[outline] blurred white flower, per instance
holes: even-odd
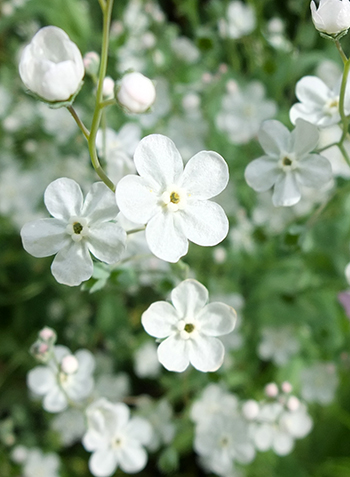
[[[71,41],[66,33],[60,28],[53,26],[48,26],[39,30],[33,38],[30,44],[25,47],[22,54],[19,67],[20,76],[26,87],[41,98],[49,102],[68,101],[80,88],[85,71],[82,56],[77,46]]]
[[[94,382],[92,375],[95,367],[95,361],[93,355],[87,350],[79,350],[73,356],[67,347],[58,345],[53,348],[54,356],[46,365],[37,366],[28,373],[27,382],[29,388],[35,395],[44,396],[43,403],[43,408],[49,412],[60,412],[66,409],[70,400],[74,402],[79,402],[86,398],[91,392],[93,388]]]
[[[211,151],[202,151],[191,158],[183,171],[182,159],[173,142],[167,137],[157,134],[153,134],[142,139],[135,152],[134,159],[136,168],[141,176],[129,175],[123,178],[117,185],[116,196],[118,205],[122,213],[130,220],[136,223],[146,224],[146,239],[152,253],[161,259],[171,262],[176,262],[187,253],[189,240],[199,245],[206,246],[216,245],[226,237],[228,230],[228,220],[222,208],[214,202],[207,200],[217,195],[226,187],[228,180],[228,168],[226,163],[220,155]]]
[[[259,357],[264,360],[271,360],[278,366],[283,366],[288,363],[291,357],[299,351],[300,346],[298,341],[294,335],[292,327],[288,326],[282,327],[267,327],[262,329],[262,337],[257,350]]]
[[[241,144],[246,143],[256,136],[263,121],[273,117],[277,111],[276,103],[271,100],[265,99],[265,89],[262,83],[255,81],[249,84],[243,89],[237,87],[228,94],[223,97],[221,108],[216,118],[216,122],[217,128],[227,134],[229,139],[232,143]]]
[[[157,353],[157,348],[155,343],[147,341],[143,344],[135,351],[134,356],[134,370],[136,375],[140,378],[153,378],[157,377],[160,373],[161,368],[158,360]]]
[[[290,111],[290,118],[292,123],[296,124],[296,119],[301,118],[322,128],[336,124],[340,121],[339,106],[339,99],[340,93],[341,77],[337,82],[335,87],[331,88],[326,85],[321,79],[315,76],[306,76],[297,82],[296,87],[296,96],[300,102],[293,105]],[[347,83],[344,106],[346,116],[350,114],[350,77]]]
[[[182,60],[186,63],[191,64],[195,63],[199,60],[200,56],[200,51],[190,39],[183,36],[181,36],[174,39],[171,44],[172,49],[177,57]]]
[[[156,98],[156,90],[152,81],[141,73],[137,72],[132,72],[124,75],[119,83],[116,96],[120,105],[126,109],[129,113],[142,113],[148,110],[153,104]]]
[[[169,85],[167,81],[164,77],[155,77],[156,98],[151,110],[137,117],[142,127],[149,129],[154,128],[156,124],[160,119],[165,117],[169,113],[171,109],[171,98],[169,90]]]
[[[163,340],[157,349],[159,362],[167,369],[171,371],[181,372],[185,370],[190,363],[201,372],[216,371],[221,365],[224,358],[224,346],[217,336],[224,335],[232,331],[235,325],[236,315],[234,310],[226,304],[216,302],[208,304],[208,291],[204,286],[195,280],[189,279],[182,282],[172,291],[171,296],[173,306],[164,301],[155,302],[143,313],[141,321],[146,332],[152,336]]]
[[[22,469],[23,473],[23,477],[60,477],[59,470],[60,464],[60,460],[57,454],[53,453],[44,454],[40,449],[34,448],[32,449],[27,449],[27,455]]]
[[[41,103],[38,106],[38,113],[42,116],[43,122],[43,129],[49,134],[55,137],[58,143],[63,144],[69,140],[78,132],[78,128],[71,116],[69,112],[66,108],[54,109],[49,108],[47,104]],[[79,108],[76,108],[77,113],[79,114]]]
[[[292,206],[301,200],[301,186],[319,189],[332,180],[332,169],[328,160],[319,154],[309,154],[318,145],[319,135],[317,127],[301,119],[297,119],[295,130],[291,133],[281,122],[275,120],[265,121],[259,132],[259,140],[266,154],[250,163],[245,170],[245,177],[248,185],[258,192],[264,192],[274,187],[272,201],[275,206]]]
[[[301,394],[304,399],[309,402],[316,402],[323,405],[329,405],[334,399],[339,380],[336,371],[335,365],[332,363],[324,363],[320,362],[302,370],[300,377],[301,383]]]
[[[173,409],[167,400],[163,399],[157,402],[153,402],[148,396],[140,398],[139,403],[139,410],[142,416],[146,417],[152,427],[152,437],[147,447],[150,451],[154,452],[162,446],[167,446],[173,441],[176,431],[176,427],[173,421]]]
[[[61,443],[65,446],[70,446],[80,441],[85,431],[85,423],[84,416],[83,412],[77,409],[68,409],[58,414],[54,418],[50,423],[52,429],[59,434]]]
[[[118,467],[125,473],[133,473],[140,472],[145,466],[147,462],[147,454],[144,448],[150,441],[152,437],[152,428],[148,421],[142,418],[136,417],[130,418],[130,412],[128,407],[123,403],[118,403],[114,404],[102,398],[90,405],[86,410],[88,426],[88,429],[83,438],[83,444],[86,450],[93,452],[89,460],[89,468],[92,474],[98,477],[108,477],[113,475]]]
[[[57,254],[51,266],[52,273],[58,282],[72,286],[79,285],[92,276],[93,264],[90,252],[98,259],[109,264],[117,262],[124,251],[126,238],[124,230],[117,224],[110,221],[116,218],[118,211],[113,193],[101,182],[93,184],[84,202],[80,186],[74,181],[67,178],[60,178],[53,182],[47,187],[44,197],[45,205],[54,218],[36,220],[25,224],[21,231],[21,236],[25,250],[36,257],[44,257]]]
[[[335,176],[342,177],[346,179],[350,179],[350,168],[342,153],[336,145],[331,147],[323,150],[322,155],[328,159],[332,167],[333,175]],[[328,145],[335,143],[339,141],[342,135],[342,131],[340,125],[335,125],[329,127],[320,129],[320,137],[318,145],[318,148],[322,148],[322,149]],[[346,138],[343,143],[343,145],[348,154],[350,154],[350,141]]]
[[[124,398],[130,394],[131,385],[129,376],[125,373],[121,372],[116,374],[112,374],[112,372],[104,374],[101,374],[97,377],[94,392],[94,396],[103,397],[107,399],[112,402],[121,402]]]
[[[234,1],[229,3],[226,14],[226,18],[219,21],[219,29],[220,35],[224,38],[238,39],[251,33],[255,29],[256,23],[256,17],[254,9],[250,6],[240,1]]]
[[[331,35],[335,35],[340,33],[345,30],[348,30],[350,26],[350,4],[349,0],[320,0],[319,4],[317,9],[315,2],[311,1],[310,5],[312,16],[312,20],[315,26],[315,28],[321,32]]]

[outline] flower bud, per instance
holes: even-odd
[[[279,391],[277,385],[274,383],[270,383],[265,386],[265,392],[266,396],[272,398],[277,396]]]
[[[103,82],[103,86],[102,90],[103,96],[105,99],[112,99],[114,96],[115,81],[110,77],[108,76],[104,78]]]
[[[61,370],[66,374],[73,374],[78,370],[79,364],[77,358],[73,355],[67,355],[62,359],[61,364]]]
[[[289,394],[292,390],[292,385],[287,381],[286,381],[282,383],[281,388],[284,393]]]
[[[44,327],[39,333],[39,338],[46,342],[53,343],[55,343],[57,337],[56,333],[53,329],[48,327]]]
[[[251,399],[244,403],[242,408],[242,412],[244,416],[247,420],[254,420],[258,415],[260,410],[259,405],[255,400]]]
[[[71,101],[80,89],[84,73],[84,66],[81,54],[77,46],[71,41],[66,33],[60,28],[53,26],[48,26],[39,30],[33,38],[30,44],[25,47],[20,60],[19,71],[22,81],[29,90],[34,93],[41,99],[48,102],[64,102]]]
[[[95,76],[98,74],[100,62],[100,57],[97,52],[92,51],[85,54],[83,60],[84,65],[86,73],[91,76]]]
[[[321,0],[317,10],[316,5],[313,0],[310,5],[312,15],[312,19],[316,29],[321,32],[333,36],[349,29],[350,25],[350,4],[349,0]]]
[[[154,103],[156,96],[155,88],[153,82],[148,78],[138,72],[133,72],[125,75],[121,80],[117,94],[117,98],[121,106],[131,113],[143,113]]]

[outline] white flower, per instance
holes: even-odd
[[[308,368],[302,370],[300,378],[301,380],[301,394],[304,399],[309,402],[316,402],[323,405],[329,405],[334,399],[336,390],[339,382],[335,367],[333,363],[325,363],[319,362]]]
[[[146,332],[152,336],[162,339],[166,338],[158,347],[158,359],[165,368],[171,371],[181,372],[185,370],[190,363],[197,369],[204,372],[215,371],[221,366],[224,358],[224,347],[222,343],[216,336],[227,334],[233,330],[236,318],[236,312],[230,307],[222,303],[216,303],[206,304],[208,300],[208,291],[204,286],[195,280],[190,279],[182,282],[171,292],[172,307],[168,302],[161,301],[153,303],[142,315],[142,324]]]
[[[93,184],[84,202],[82,192],[78,184],[73,180],[66,178],[60,178],[50,184],[45,191],[44,200],[46,207],[54,218],[41,219],[27,223],[21,230],[23,245],[26,251],[36,257],[44,257],[57,254],[51,266],[52,273],[58,282],[72,286],[79,285],[92,276],[93,264],[89,251],[98,259],[109,264],[117,262],[124,251],[126,236],[125,232],[118,224],[109,222],[116,217],[118,211],[113,193],[102,182]]]
[[[144,419],[137,417],[130,418],[130,412],[128,407],[123,403],[113,404],[102,398],[90,405],[86,410],[88,425],[88,430],[84,436],[82,441],[86,450],[94,452],[89,461],[89,468],[92,474],[98,477],[107,477],[112,476],[118,467],[124,472],[129,473],[135,473],[141,471],[145,466],[147,462],[147,454],[143,446],[149,444],[152,434],[152,426]]]
[[[290,326],[278,327],[280,328],[267,327],[262,330],[262,339],[258,346],[258,354],[261,359],[266,360],[271,359],[276,365],[281,366],[287,364],[291,357],[299,351],[300,346],[298,341],[293,334],[293,330]]]
[[[136,375],[140,378],[156,378],[160,373],[161,368],[157,356],[157,349],[156,345],[152,342],[147,341],[139,347],[136,351],[134,355],[134,370]]]
[[[256,19],[255,12],[251,6],[245,4],[240,1],[234,1],[229,4],[227,10],[227,20],[223,19],[219,20],[219,30],[222,37],[227,38],[238,39],[252,32],[255,28],[256,23]]]
[[[79,89],[84,75],[84,66],[81,54],[77,46],[71,41],[66,33],[58,27],[52,26],[48,26],[39,30],[33,38],[30,44],[25,47],[22,54],[19,67],[20,76],[26,87],[41,98],[49,102],[66,101],[70,99]]]
[[[176,431],[176,427],[173,421],[173,409],[167,400],[163,399],[157,402],[153,402],[148,396],[143,396],[139,401],[139,408],[142,416],[146,416],[152,427],[152,437],[147,446],[148,449],[153,452],[159,449],[163,445],[168,445],[173,441]]]
[[[300,102],[293,105],[290,111],[290,118],[292,123],[295,124],[297,119],[301,118],[320,127],[327,127],[335,124],[340,121],[339,106],[339,102],[341,79],[337,82],[335,87],[331,89],[319,78],[315,76],[305,76],[296,84],[296,96]],[[346,115],[350,114],[350,78],[347,84],[344,107]]]
[[[188,240],[203,246],[212,246],[218,244],[226,237],[228,230],[228,220],[222,208],[214,202],[207,200],[217,195],[226,187],[228,180],[228,168],[226,163],[220,155],[211,151],[202,151],[193,156],[183,171],[183,163],[180,155],[173,142],[165,136],[156,134],[145,137],[139,144],[135,152],[134,159],[135,165],[140,177],[131,175],[124,177],[117,186],[116,194],[118,206],[126,218],[136,223],[147,224],[146,231],[146,239],[152,253],[161,259],[171,262],[176,262],[188,252]]]
[[[321,0],[317,9],[314,1],[311,1],[310,8],[311,8],[312,18],[315,28],[321,32],[331,35],[335,35],[349,29],[350,25],[350,4],[349,0]]]
[[[45,454],[39,449],[34,448],[27,450],[27,456],[23,468],[23,477],[59,477],[59,471],[60,461],[58,455],[54,453],[49,453]]]
[[[95,363],[93,356],[88,350],[79,350],[73,356],[67,347],[59,345],[53,348],[54,356],[45,366],[37,366],[28,373],[27,380],[27,384],[31,391],[37,395],[44,396],[43,403],[43,408],[49,412],[60,412],[64,410],[68,407],[68,400],[78,402],[86,398],[91,392],[93,388],[94,382],[92,375],[94,371]],[[75,366],[71,366],[74,361]]]
[[[65,446],[70,446],[77,442],[81,440],[82,437],[85,432],[85,426],[84,415],[81,410],[75,409],[67,409],[67,410],[56,415],[54,419],[50,423],[52,429],[58,433],[60,438],[60,442]]]
[[[277,109],[274,101],[265,99],[265,89],[261,82],[255,81],[248,84],[247,88],[241,89],[236,86],[233,90],[223,97],[221,109],[216,118],[216,124],[219,130],[227,133],[229,140],[233,143],[240,144],[249,142],[258,132],[262,122],[274,116]]]
[[[302,186],[318,189],[327,184],[332,178],[332,169],[328,160],[322,156],[309,153],[318,145],[319,135],[317,127],[301,119],[297,119],[295,130],[291,133],[281,122],[274,120],[266,121],[261,128],[259,134],[259,140],[266,154],[250,163],[245,170],[245,177],[248,185],[258,192],[264,192],[274,186],[272,201],[275,206],[291,206],[300,201]]]
[[[125,74],[120,82],[119,88],[117,94],[117,98],[121,106],[123,106],[129,113],[143,113],[151,107],[156,98],[156,91],[153,83],[150,79],[138,72],[133,72]]]

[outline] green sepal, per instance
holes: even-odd
[[[341,33],[331,35],[323,32],[319,32],[321,37],[329,40],[338,41],[342,38],[347,34],[349,29],[347,29],[340,32]]]
[[[72,105],[76,97],[80,91],[85,81],[81,81],[76,91],[68,100],[60,101],[55,101],[51,102],[41,97],[35,93],[30,90],[26,90],[26,93],[38,100],[45,103],[52,109],[58,109],[64,107],[68,107]]]

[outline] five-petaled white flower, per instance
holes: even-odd
[[[124,230],[117,224],[109,221],[115,219],[118,211],[114,195],[102,182],[94,183],[84,201],[82,192],[78,184],[73,180],[66,178],[60,178],[49,184],[45,192],[44,201],[48,210],[54,218],[36,220],[25,224],[21,231],[21,236],[25,250],[36,257],[46,257],[57,253],[51,267],[52,273],[58,282],[66,285],[75,286],[90,278],[93,272],[93,262],[89,250],[97,259],[109,264],[117,262],[125,249],[126,235]]]
[[[140,142],[135,152],[134,159],[136,168],[140,176],[130,175],[123,178],[117,185],[116,196],[118,205],[122,213],[130,220],[136,223],[147,224],[146,231],[146,239],[153,254],[162,259],[171,262],[176,262],[188,252],[188,240],[203,246],[212,246],[217,244],[225,238],[228,232],[228,220],[222,208],[214,202],[207,200],[219,194],[226,186],[228,182],[228,166],[220,155],[211,151],[201,151],[191,158],[183,171],[183,161],[173,142],[163,135],[155,134],[146,137]]]
[[[305,76],[296,84],[296,96],[300,102],[293,105],[290,111],[290,118],[292,123],[295,124],[297,119],[301,118],[313,124],[323,128],[336,124],[340,121],[339,102],[341,82],[341,77],[333,88],[328,87],[321,79],[315,76]],[[346,115],[350,114],[350,78],[347,83],[344,106]]]
[[[39,30],[33,38],[30,44],[25,47],[22,54],[19,67],[20,76],[26,87],[45,101],[52,102],[68,101],[80,89],[85,71],[82,56],[77,46],[71,41],[66,33],[60,28],[53,26],[48,26]]]
[[[93,355],[87,350],[83,349],[78,351],[73,356],[67,347],[60,345],[56,345],[53,350],[53,357],[45,366],[41,365],[34,368],[28,373],[27,380],[27,384],[31,391],[40,396],[44,396],[43,403],[43,408],[49,412],[60,412],[64,410],[68,407],[68,401],[78,402],[86,398],[91,392],[93,388],[94,382],[92,375],[95,367],[95,361]]]
[[[225,304],[216,302],[208,304],[208,290],[196,280],[189,279],[182,282],[172,291],[171,296],[173,306],[167,302],[161,301],[153,303],[142,315],[142,324],[146,332],[152,336],[161,339],[167,338],[158,346],[158,359],[165,368],[171,371],[181,372],[185,370],[190,363],[197,369],[204,372],[215,371],[221,366],[224,358],[224,346],[217,336],[228,334],[233,330],[236,319],[236,314],[233,308]]]
[[[89,469],[94,476],[101,477],[107,477],[112,476],[118,467],[124,472],[129,473],[135,473],[141,471],[145,466],[147,462],[147,453],[143,446],[148,445],[152,437],[152,428],[148,421],[139,417],[134,417],[130,418],[130,411],[127,405],[123,403],[112,403],[105,399],[101,398],[89,406],[86,411],[87,417],[88,429],[83,438],[83,444],[86,450],[94,452],[89,461]]]
[[[258,192],[265,192],[274,186],[272,201],[275,206],[291,206],[297,203],[301,197],[300,187],[320,188],[328,183],[332,178],[332,169],[328,160],[321,155],[309,153],[318,145],[319,135],[317,127],[302,119],[298,119],[294,131],[290,132],[283,124],[275,120],[267,121],[263,123],[258,136],[266,155],[252,161],[245,170],[245,177],[248,185]]]

